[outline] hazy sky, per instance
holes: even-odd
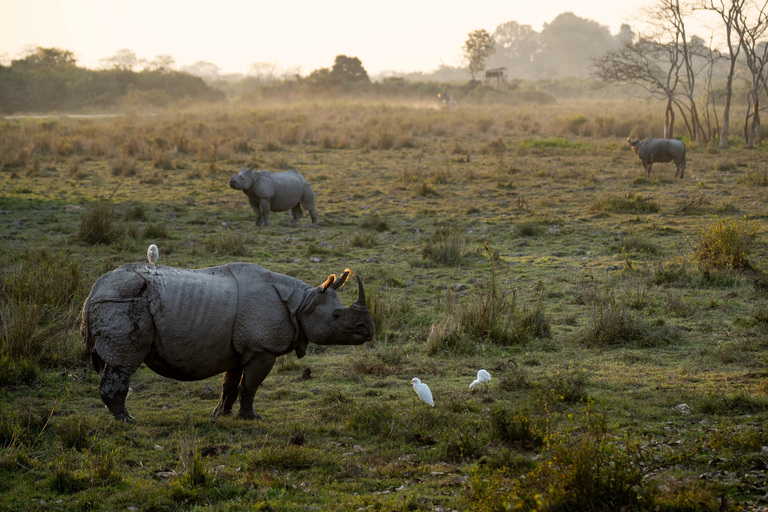
[[[0,59],[5,62],[18,57],[27,46],[53,47],[73,51],[81,66],[99,68],[99,61],[126,47],[142,59],[150,60],[158,55],[172,55],[178,68],[202,60],[218,65],[223,73],[247,73],[254,62],[276,63],[279,71],[298,68],[303,76],[315,69],[332,66],[336,55],[359,57],[368,72],[373,75],[386,71],[433,71],[443,64],[453,66],[460,65],[461,47],[471,31],[483,28],[492,33],[498,25],[510,21],[531,25],[537,31],[561,13],[569,11],[608,26],[614,35],[622,23],[635,23],[638,8],[647,0],[441,0],[386,0],[381,2],[336,0],[33,0],[0,0]]]

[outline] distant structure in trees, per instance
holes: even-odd
[[[491,84],[495,80],[497,86],[501,87],[505,87],[507,84],[507,67],[501,67],[499,68],[487,69],[485,72],[485,84]]]

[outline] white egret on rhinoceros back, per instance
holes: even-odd
[[[99,389],[102,400],[117,420],[133,421],[125,406],[130,377],[142,363],[161,375],[178,380],[201,380],[223,372],[222,395],[213,415],[229,415],[239,396],[239,416],[248,419],[261,418],[253,409],[255,393],[272,368],[278,356],[294,351],[299,358],[304,357],[309,342],[322,345],[359,345],[372,339],[375,325],[367,308],[361,279],[357,276],[358,298],[349,308],[342,305],[336,292],[352,273],[348,268],[338,279],[332,273],[321,286],[313,287],[295,278],[268,270],[258,265],[246,263],[231,263],[223,266],[199,269],[168,268],[168,278],[161,281],[151,278],[146,265],[127,264],[100,277],[93,286],[83,308],[81,331],[94,367],[101,375]]]
[[[430,389],[428,385],[421,382],[419,378],[413,378],[411,382],[415,391],[418,394],[419,398],[434,408],[434,403],[432,394]]]
[[[485,384],[486,388],[491,379],[490,373],[484,369],[480,369],[477,374],[477,378],[470,384],[470,390],[474,390],[475,386],[479,384]]]
[[[155,265],[159,257],[159,252],[158,248],[155,244],[151,244],[148,248],[147,253],[148,260],[150,264],[152,269],[156,269]]]

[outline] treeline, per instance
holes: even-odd
[[[200,77],[167,69],[135,71],[122,69],[94,70],[78,67],[72,52],[53,48],[37,48],[34,53],[22,59],[15,60],[8,66],[0,66],[0,114],[4,114],[65,111],[70,112],[101,110],[130,106],[157,108],[166,106],[183,99],[199,101],[216,101],[224,99],[224,93],[204,82]]]

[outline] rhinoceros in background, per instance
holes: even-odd
[[[676,171],[675,176],[679,175],[682,180],[684,174],[686,163],[686,148],[684,142],[674,139],[657,139],[651,138],[632,141],[629,136],[627,140],[630,146],[641,161],[647,174],[650,178],[653,163],[658,162],[664,163],[674,161],[676,166]]]
[[[279,212],[291,210],[294,224],[302,217],[302,207],[309,211],[314,225],[318,225],[318,216],[315,204],[315,196],[310,184],[298,171],[292,170],[275,173],[264,170],[255,171],[251,168],[242,168],[239,174],[233,174],[230,180],[230,187],[244,192],[248,198],[251,207],[257,216],[256,225],[269,225],[269,211]]]
[[[258,265],[245,263],[232,263],[227,265],[193,270],[159,266],[152,275],[145,264],[127,264],[105,274],[95,282],[83,307],[81,332],[95,369],[101,374],[99,389],[101,398],[117,420],[134,421],[125,406],[130,377],[143,362],[160,375],[179,380],[200,380],[224,372],[221,398],[213,415],[230,415],[239,393],[240,403],[239,416],[248,419],[261,418],[252,408],[255,393],[272,368],[277,356],[295,351],[299,359],[305,355],[308,342],[323,345],[358,345],[372,339],[374,324],[366,305],[362,282],[358,276],[358,299],[348,308],[341,304],[336,291],[345,283],[351,272],[348,268],[338,279],[333,275],[316,288],[295,278],[270,271]]]

